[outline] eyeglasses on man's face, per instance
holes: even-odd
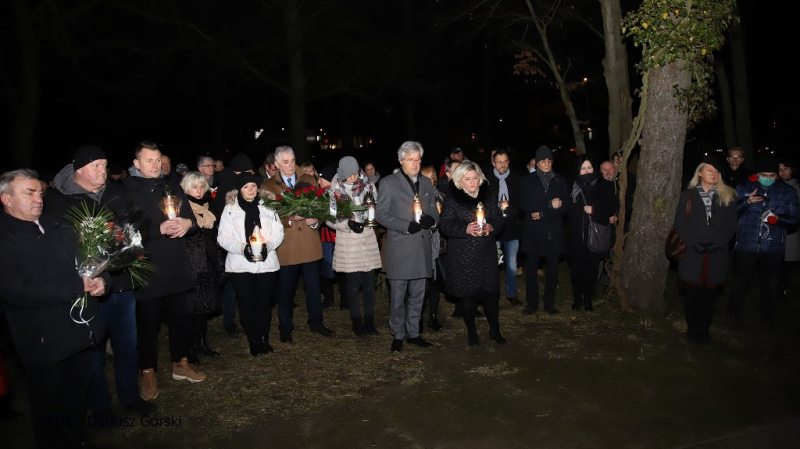
[[[730,159],[741,159],[744,157],[740,155],[732,155],[730,156],[726,156]]]
[[[203,165],[198,166],[201,168],[205,168],[214,167],[214,165],[212,164],[207,164]]]

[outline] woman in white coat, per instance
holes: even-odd
[[[263,205],[263,201],[258,196],[258,187],[260,180],[255,176],[245,171],[235,177],[236,190],[228,192],[226,202],[219,225],[218,244],[228,252],[225,267],[235,290],[240,313],[241,323],[247,336],[252,356],[274,352],[268,341],[271,319],[271,303],[278,270],[280,266],[275,250],[282,243],[284,236],[283,227],[276,213]],[[259,249],[257,244],[251,245],[250,238],[255,232],[262,237],[263,243]]]
[[[347,301],[353,326],[352,330],[357,337],[378,334],[374,324],[375,289],[374,282],[374,270],[381,267],[380,253],[374,228],[365,228],[363,224],[351,218],[347,219],[340,219],[335,223],[329,221],[327,225],[336,229],[336,240],[333,257],[333,271],[345,274],[347,289]],[[377,200],[377,189],[360,170],[357,160],[349,155],[340,160],[336,175],[331,182],[331,188],[337,196],[347,199],[357,206],[362,204],[365,196],[369,191]],[[359,290],[363,295],[364,319],[362,323],[359,297]]]

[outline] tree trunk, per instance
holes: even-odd
[[[726,150],[737,146],[736,131],[735,131],[733,107],[730,86],[728,80],[725,63],[719,62],[715,66],[715,70],[718,82],[720,97],[720,115],[723,122]]]
[[[632,224],[626,243],[625,257],[620,279],[622,300],[634,309],[661,316],[667,312],[667,305],[663,295],[669,264],[664,255],[664,244],[667,233],[673,221],[680,190],[681,171],[688,120],[688,116],[685,103],[675,96],[675,88],[688,89],[691,82],[691,73],[683,69],[683,61],[677,61],[667,66],[650,70],[641,145],[640,174],[633,206]]]
[[[291,143],[296,159],[299,163],[310,160],[307,141],[306,118],[306,79],[303,64],[303,37],[302,24],[300,18],[299,7],[296,2],[291,1],[284,3],[282,9],[286,27],[287,53],[289,57],[289,96],[290,132]]]
[[[9,92],[11,109],[11,132],[8,150],[3,150],[10,159],[11,167],[18,168],[28,168],[32,166],[35,129],[39,106],[39,83],[38,54],[36,46],[36,41],[31,26],[32,21],[26,0],[15,0],[13,4],[14,18],[17,28],[17,39],[19,43],[19,61],[15,76],[9,76],[10,80]]]
[[[605,79],[608,91],[609,105],[608,131],[609,135],[609,155],[621,149],[623,140],[629,135],[632,127],[632,102],[628,71],[627,50],[621,30],[622,29],[621,20],[622,16],[620,0],[601,0],[601,9],[603,21],[605,48],[606,55],[603,61]]]
[[[736,128],[737,146],[743,148],[747,156],[744,162],[746,166],[752,167],[755,151],[750,120],[750,112],[748,88],[748,81],[746,67],[744,40],[741,25],[734,21],[729,29],[730,40],[732,55],[732,68],[734,91],[734,104],[736,119]]]

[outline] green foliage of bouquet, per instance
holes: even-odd
[[[305,218],[312,218],[322,221],[334,221],[339,218],[351,218],[354,212],[365,210],[364,207],[354,205],[348,200],[340,197],[328,189],[323,189],[316,186],[311,186],[292,190],[288,189],[274,199],[262,197],[265,207],[272,209],[282,218],[297,216]],[[332,193],[336,202],[336,216],[332,215],[330,204]]]
[[[132,223],[118,224],[111,212],[94,204],[91,207],[84,201],[80,207],[72,207],[65,216],[66,220],[71,224],[77,238],[77,250],[78,272],[83,277],[93,278],[100,275],[104,271],[116,271],[124,269],[128,269],[134,288],[146,287],[149,275],[154,271],[154,265],[146,258],[141,235]],[[80,304],[83,309],[86,305],[86,295],[84,295]]]

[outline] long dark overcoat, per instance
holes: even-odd
[[[565,247],[564,216],[567,212],[569,197],[567,183],[564,177],[556,173],[546,189],[536,172],[527,175],[523,178],[521,199],[520,206],[524,214],[523,219],[523,231],[519,249],[531,256],[556,256],[564,253]],[[561,198],[562,206],[556,209],[550,207],[554,198]],[[540,220],[532,220],[532,212],[540,212]]]

